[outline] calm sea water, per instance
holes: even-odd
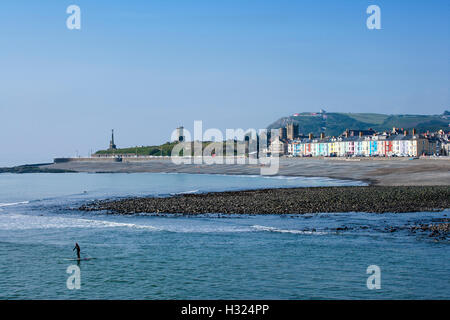
[[[388,233],[383,231],[386,226],[425,222],[449,213],[378,214],[355,213],[339,214],[244,216],[219,217],[215,215],[158,217],[149,215],[122,216],[80,212],[75,209],[80,205],[91,200],[137,195],[166,195],[184,192],[199,192],[271,187],[285,187],[359,184],[355,182],[313,178],[298,178],[171,174],[0,174],[0,299],[382,299],[450,299],[450,245],[446,242],[436,242],[424,236],[412,235],[407,232]],[[72,250],[75,242],[80,244],[83,256],[96,259],[80,262],[81,290],[68,290],[66,284],[68,266],[77,262],[68,260],[76,256]],[[381,290],[367,290],[367,266],[376,264],[381,268]],[[368,230],[358,228],[337,233],[331,229],[343,226],[369,226]]]

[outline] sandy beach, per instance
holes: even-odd
[[[421,159],[411,160],[407,158],[385,159],[353,159],[343,159],[289,158],[280,158],[280,166],[278,175],[287,176],[324,177],[364,181],[371,185],[390,186],[417,186],[450,185],[450,160],[445,158],[437,159]],[[41,169],[50,169],[71,170],[77,172],[104,173],[117,173],[154,172],[206,174],[255,175],[260,175],[260,165],[242,164],[216,164],[212,165],[204,164],[191,164],[177,165],[168,160],[155,159],[146,161],[102,162],[76,161],[77,162],[58,163],[40,166]]]

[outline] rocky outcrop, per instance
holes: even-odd
[[[285,189],[270,189],[228,192],[220,192],[200,194],[185,194],[168,197],[129,198],[120,200],[98,201],[83,205],[79,210],[90,211],[105,211],[111,213],[125,214],[146,213],[168,213],[191,214],[217,213],[230,214],[289,214],[347,212],[399,213],[404,212],[441,211],[450,207],[450,186],[423,186],[417,187],[377,186],[361,187],[320,187]]]

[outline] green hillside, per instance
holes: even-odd
[[[358,121],[366,123],[372,123],[381,125],[384,121],[390,117],[389,115],[372,113],[343,113],[346,115]]]
[[[170,156],[172,152],[173,147],[178,144],[175,142],[170,143],[168,142],[159,146],[144,146],[138,147],[120,148],[113,150],[100,150],[95,153],[97,155],[123,155],[127,154],[131,155],[148,156]],[[202,143],[202,151],[208,146],[208,150],[217,152],[218,148],[222,147],[223,154],[226,154],[226,144],[220,144],[215,145],[215,143],[210,141],[206,141]],[[242,148],[242,142],[234,142],[234,154],[237,154],[240,149],[238,148]],[[194,149],[193,145],[191,145],[192,154],[193,156]]]
[[[170,143],[168,142],[164,144],[159,146],[146,146],[136,147],[122,148],[114,150],[115,151],[109,150],[101,150],[94,153],[98,155],[107,154],[130,154],[142,156],[166,156],[170,155],[172,150],[176,143]]]
[[[277,129],[285,126],[289,123],[297,123],[299,126],[299,132],[305,134],[312,133],[318,136],[322,131],[328,136],[336,136],[341,134],[347,129],[357,129],[362,130],[371,128],[377,131],[383,131],[390,130],[394,127],[409,129],[416,128],[419,132],[423,132],[427,130],[434,131],[442,129],[449,130],[450,117],[448,115],[448,110],[441,115],[391,115],[371,113],[319,113],[315,114],[311,113],[303,113],[293,116],[281,118],[268,126],[268,129]]]

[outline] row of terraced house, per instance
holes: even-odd
[[[366,136],[361,130],[358,135],[350,135],[348,130],[342,136],[336,137],[325,137],[323,133],[319,138],[314,138],[311,134],[305,138],[300,138],[284,142],[278,138],[272,142],[272,152],[276,150],[281,154],[287,154],[293,156],[310,156],[315,157],[319,156],[332,157],[375,157],[373,156],[390,157],[394,156],[403,157],[416,157],[426,155],[448,155],[449,147],[449,134],[443,133],[439,136],[417,134],[414,129],[411,135],[405,129],[403,132],[394,134],[385,132],[380,134],[374,133]]]

